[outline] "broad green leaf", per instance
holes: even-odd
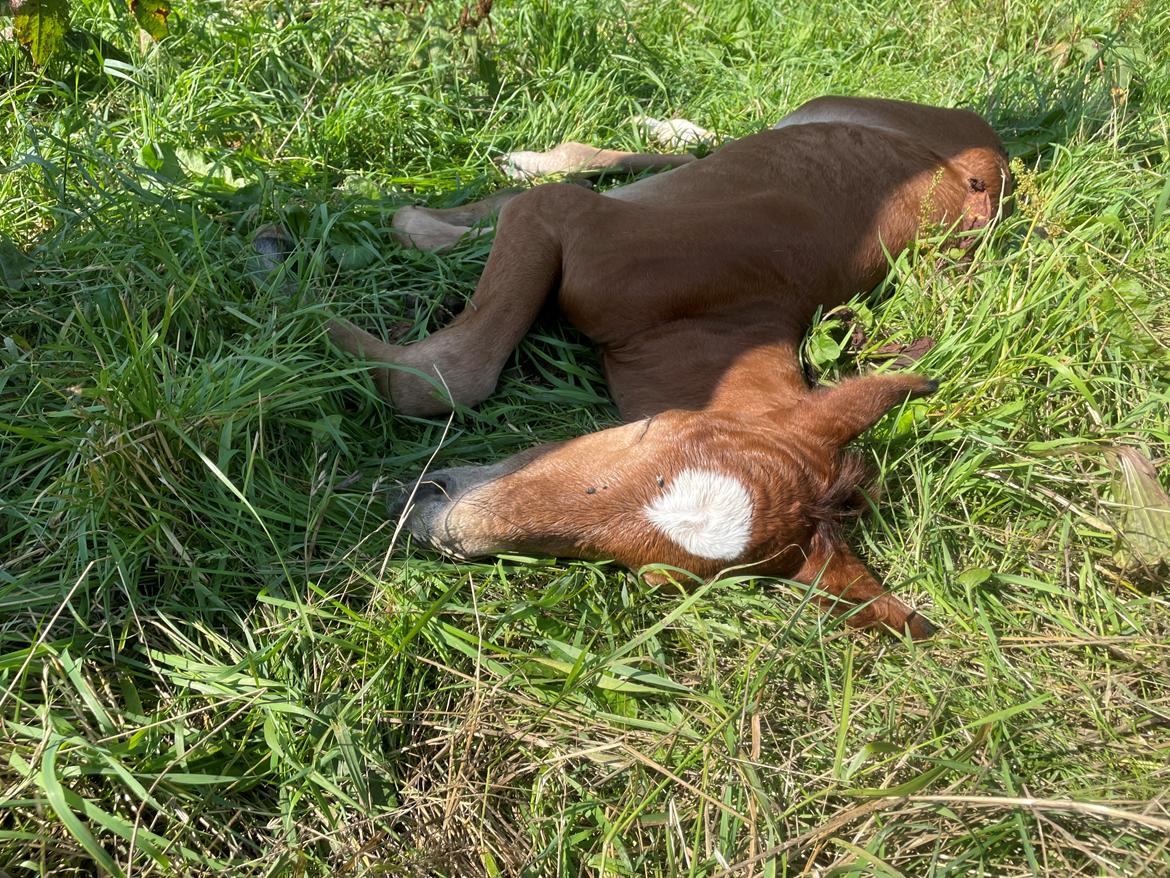
[[[827,321],[814,329],[808,340],[808,358],[811,364],[819,370],[823,370],[837,362],[843,350],[843,344],[830,336],[830,330],[838,326],[837,321]]]
[[[956,582],[963,586],[964,588],[971,589],[982,585],[994,576],[994,572],[986,568],[980,567],[973,567],[965,570],[956,577]]]
[[[375,181],[357,174],[350,174],[337,186],[337,190],[341,193],[349,196],[371,200],[378,200],[385,197]]]
[[[1152,568],[1170,564],[1170,498],[1160,484],[1153,464],[1140,452],[1131,448],[1120,448],[1112,450],[1111,457],[1116,471],[1113,486],[1113,498],[1116,505],[1115,519],[1121,544],[1116,555],[1119,562],[1127,566]]]
[[[69,9],[68,0],[24,0],[14,12],[13,29],[16,39],[29,53],[35,65],[42,66],[56,54],[63,44],[69,25]]]
[[[172,11],[171,4],[162,0],[129,0],[129,6],[140,27],[155,40],[160,40],[169,34],[168,20]]]
[[[139,149],[139,158],[142,164],[161,176],[173,181],[181,181],[185,179],[186,175],[176,149],[171,143],[152,142],[145,142]]]

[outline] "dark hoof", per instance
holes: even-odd
[[[915,611],[906,619],[906,631],[914,641],[918,641],[931,638],[937,633],[938,628],[925,617]]]
[[[909,395],[911,399],[921,398],[927,396],[932,395],[937,392],[940,386],[938,380],[934,379],[923,379],[918,387],[911,391]]]
[[[280,225],[272,224],[263,227],[257,231],[252,242],[254,251],[270,271],[275,269],[285,262],[295,249],[295,242]]]
[[[254,283],[259,287],[267,286],[273,276],[289,259],[295,251],[296,243],[280,225],[272,224],[258,230],[252,241],[253,252],[248,260],[248,273]],[[282,284],[285,292],[290,293],[296,290],[296,280],[291,273],[286,273]]]

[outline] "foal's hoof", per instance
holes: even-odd
[[[520,182],[528,182],[545,172],[539,153],[528,151],[516,151],[493,159],[494,163],[501,173],[510,180]]]
[[[266,287],[270,282],[273,274],[283,267],[295,250],[296,241],[278,224],[271,224],[258,229],[252,240],[252,252],[248,258],[247,272],[253,283],[259,287]],[[287,271],[281,281],[285,294],[291,294],[297,287],[296,278]]]
[[[917,387],[911,389],[909,396],[914,399],[932,395],[938,391],[940,385],[938,379],[927,378],[919,375],[920,381]]]
[[[660,120],[645,116],[637,116],[634,120],[635,124],[644,131],[649,138],[661,147],[673,150],[689,148],[702,145],[711,146],[717,139],[715,134],[686,119],[678,118],[667,120]]]
[[[925,617],[915,611],[910,614],[906,621],[906,631],[913,640],[917,641],[929,639],[937,633],[938,628]]]

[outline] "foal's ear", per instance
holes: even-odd
[[[821,438],[830,447],[839,447],[851,441],[873,426],[886,413],[908,400],[932,394],[938,389],[938,382],[915,373],[894,372],[849,378],[837,386],[816,390],[804,405],[802,420],[808,419],[803,425],[811,435]]]
[[[933,624],[884,588],[849,548],[835,541],[815,540],[804,565],[793,579],[815,586],[818,591],[817,602],[834,614],[850,613],[846,621],[850,627],[884,629],[899,633],[907,632],[915,640],[929,638],[937,630]]]

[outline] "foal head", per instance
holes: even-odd
[[[568,441],[537,447],[491,465],[452,468],[429,473],[391,508],[395,514],[407,513],[406,526],[416,538],[457,559],[512,551],[615,561],[633,569],[658,562],[708,577],[732,566],[808,582],[841,601],[838,609],[853,607],[850,624],[909,630],[916,637],[930,634],[930,624],[884,591],[842,541],[840,523],[864,507],[859,490],[863,472],[855,456],[841,449],[890,409],[909,398],[932,392],[936,385],[920,376],[902,373],[854,378],[832,388],[822,388],[762,416],[723,411],[671,411]]]

